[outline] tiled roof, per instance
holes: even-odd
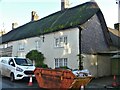
[[[27,38],[34,37],[39,35],[53,32],[66,29],[66,28],[70,28],[75,27],[84,23],[100,10],[98,6],[95,2],[86,2],[86,3],[79,5],[75,7],[60,11],[57,12],[52,14],[37,21],[30,22],[13,30],[12,30],[6,34],[1,37],[0,38],[2,38],[2,42],[0,43],[7,43],[7,42],[19,40]]]
[[[112,41],[112,45],[118,48],[120,48],[120,31],[116,30],[117,29],[108,28],[109,32],[110,32],[110,36]]]
[[[120,37],[120,31],[119,31],[115,29],[110,28],[108,27],[109,32],[113,33],[115,36]]]

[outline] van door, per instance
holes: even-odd
[[[7,72],[6,74],[9,78],[10,76],[10,74],[13,70],[13,74],[15,69],[15,64],[12,58],[10,58],[8,62],[7,71],[6,69]]]
[[[1,69],[1,74],[4,76],[6,76],[6,71],[7,61],[4,59],[2,59],[1,62],[1,67],[2,71]]]

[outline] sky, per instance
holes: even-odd
[[[55,12],[60,11],[61,7],[61,0],[0,0],[0,30],[3,29],[5,29],[7,33],[8,32],[12,29],[12,23],[18,22],[18,26],[25,25],[23,24],[27,23],[31,21],[31,13],[32,11],[36,11],[39,17],[39,19],[51,14]],[[117,23],[118,23],[118,4],[116,4],[116,0],[94,0],[96,1],[104,16],[106,23],[108,27],[114,28],[114,24]],[[73,7],[80,4],[84,3],[88,1],[91,1],[89,0],[69,0],[70,4],[70,7]]]

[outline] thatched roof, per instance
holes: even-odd
[[[60,11],[57,12],[52,14],[37,21],[30,22],[13,30],[12,30],[6,34],[1,37],[0,38],[1,40],[2,38],[2,42],[0,43],[5,43],[9,42],[23,39],[37,36],[39,35],[53,32],[66,29],[67,28],[71,28],[75,27],[84,23],[89,19],[96,13],[100,10],[96,3],[94,2],[86,2],[86,3],[79,5],[75,7]]]

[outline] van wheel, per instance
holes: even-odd
[[[10,81],[13,82],[15,81],[14,74],[12,72],[10,75]]]

